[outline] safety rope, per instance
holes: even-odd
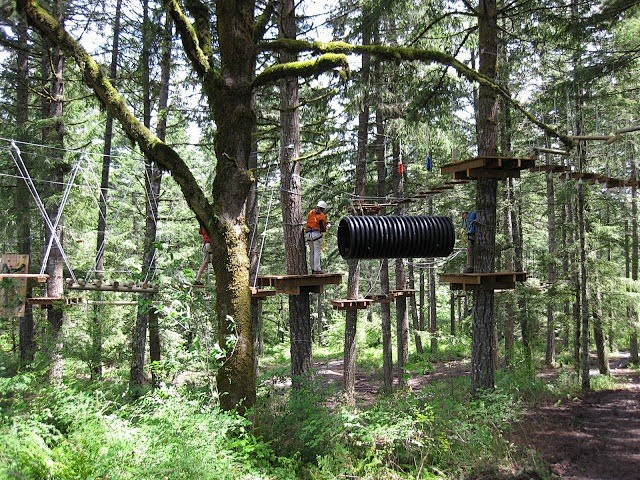
[[[266,233],[268,226],[270,215],[271,209],[273,204],[273,200],[274,194],[275,189],[271,189],[271,193],[268,204],[267,216],[266,216],[264,228],[262,235],[261,245],[259,250],[258,255],[256,270],[256,274],[253,283],[252,287],[255,288],[257,284],[257,278],[259,271],[261,263],[261,259],[266,239]]]

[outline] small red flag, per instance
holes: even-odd
[[[400,160],[399,158],[398,165],[398,173],[401,175],[405,174],[404,173],[404,165],[401,158]]]

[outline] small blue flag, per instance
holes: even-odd
[[[430,154],[428,154],[425,161],[426,165],[426,169],[430,172],[432,169],[432,158]]]

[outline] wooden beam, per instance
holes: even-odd
[[[83,302],[83,298],[79,297],[34,297],[30,298],[27,298],[27,302],[32,305],[37,305],[42,307],[59,306],[66,306],[79,304]]]
[[[83,285],[79,284],[67,284],[67,288],[70,290],[99,291],[119,292],[126,293],[158,293],[158,287],[156,286],[143,287],[132,285],[133,286],[124,285],[120,285],[119,282],[112,282],[112,285],[106,284],[97,285],[87,284]]]
[[[542,147],[534,147],[533,149],[534,153],[547,153],[557,155],[566,156],[570,156],[572,152],[563,150],[550,148]]]
[[[341,310],[348,310],[365,309],[374,303],[374,299],[364,298],[359,299],[331,299],[330,301],[334,309]]]
[[[50,275],[44,274],[31,274],[23,273],[25,274],[15,273],[0,273],[0,281],[4,278],[27,279],[36,279],[40,283],[45,283]]]
[[[312,293],[322,293],[324,285],[333,284],[340,284],[342,280],[342,274],[332,273],[325,274],[305,275],[259,275],[256,280],[257,287],[265,287],[274,288],[277,293],[282,293],[292,295],[299,295],[302,287]]]

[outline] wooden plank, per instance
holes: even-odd
[[[405,290],[390,290],[389,295],[392,297],[414,297],[415,295],[416,290],[414,289],[409,289]]]
[[[134,286],[121,285],[117,282],[113,282],[111,285],[107,284],[103,284],[99,286],[90,284],[81,285],[79,284],[67,284],[67,288],[70,290],[97,291],[132,293],[155,293],[159,291],[157,286],[142,287],[133,285]]]
[[[272,296],[275,296],[277,292],[273,289],[265,289],[251,288],[251,293],[252,297],[261,300],[265,299]]]
[[[499,179],[516,178],[520,178],[520,170],[510,169],[475,169],[475,170],[468,172],[468,178],[494,178]]]
[[[31,298],[27,298],[27,302],[32,305],[37,305],[43,307],[41,308],[56,306],[68,306],[75,305],[83,303],[83,297],[33,297]]]
[[[256,280],[257,287],[270,287],[287,294],[286,290],[291,289],[291,291],[297,290],[298,293],[291,293],[299,295],[299,287],[306,287],[321,286],[329,284],[340,284],[342,280],[342,274],[336,273],[324,273],[326,274],[306,275],[259,275]]]
[[[45,283],[50,275],[46,274],[33,274],[23,273],[25,274],[19,273],[0,273],[0,280],[4,278],[25,279],[36,279],[40,283]]]
[[[570,166],[552,165],[537,165],[529,168],[529,170],[533,172],[558,173],[570,171]]]
[[[471,159],[459,162],[446,164],[441,167],[441,174],[451,174],[456,172],[465,171],[476,168],[480,168],[486,166],[488,162],[486,158],[480,157],[476,157]]]
[[[334,309],[341,310],[348,310],[365,309],[374,303],[374,299],[362,298],[360,299],[331,299],[330,301]]]
[[[471,273],[445,273],[439,275],[440,281],[444,283],[452,283],[475,284],[480,284],[481,282],[479,274]]]

